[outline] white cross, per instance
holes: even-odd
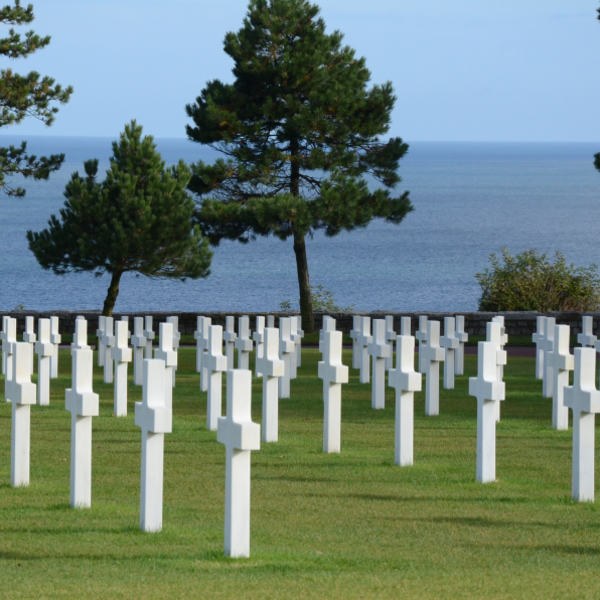
[[[464,375],[464,347],[469,338],[468,334],[465,331],[465,317],[462,315],[456,315],[456,336],[459,341],[459,346],[456,352],[455,375],[460,376]]]
[[[397,334],[394,329],[394,319],[393,315],[388,315],[385,317],[386,327],[386,340],[390,348],[390,357],[386,358],[385,365],[386,371],[389,371],[394,365],[394,343],[397,338]]]
[[[275,316],[273,315],[267,315],[267,327],[271,328],[275,328]]]
[[[593,316],[582,316],[582,332],[578,334],[577,339],[578,343],[583,347],[595,347],[597,341],[597,337],[593,333]]]
[[[98,366],[102,367],[104,366],[105,350],[104,345],[103,338],[105,334],[105,325],[106,317],[101,314],[98,318],[98,327],[96,331],[96,335],[98,339],[98,345],[97,349],[98,355]]]
[[[505,383],[497,380],[497,367],[504,359],[505,351],[499,351],[496,342],[478,342],[478,373],[476,378],[469,378],[469,395],[477,397],[477,443],[476,476],[477,481],[484,483],[493,482],[496,478],[496,421],[497,411],[495,405],[505,399]],[[487,337],[494,340],[500,339],[501,333],[501,327],[499,323],[487,323]]]
[[[372,394],[372,409],[385,409],[385,371],[386,359],[391,357],[390,347],[386,339],[386,323],[384,319],[373,319],[372,341],[368,346],[369,356],[373,357]]]
[[[507,353],[504,351],[502,343],[507,338],[503,332],[503,323],[504,322],[492,319],[492,323],[499,325],[499,329],[495,327],[487,327],[486,330],[487,342],[491,343],[496,348],[497,356],[496,364],[497,368],[496,381],[502,381],[504,372],[503,368],[507,361]],[[496,416],[496,422],[500,422],[501,406],[500,402],[495,402]]]
[[[27,342],[13,342],[11,346],[12,354],[12,373],[6,376],[7,383],[6,400],[12,403],[11,456],[11,485],[15,487],[29,485],[30,445],[30,406],[36,402],[36,385],[31,383],[29,362],[31,357]]]
[[[177,355],[180,344],[181,335],[179,331],[179,322],[177,316],[171,316],[166,318],[166,322],[171,323],[173,327],[173,337],[172,348]],[[176,378],[177,364],[172,369],[172,387],[175,388]]]
[[[34,360],[34,347],[37,337],[35,333],[34,324],[34,317],[28,315],[25,319],[25,331],[23,335],[23,341],[28,343],[30,351],[31,357],[30,364],[31,370],[31,374],[33,374]]]
[[[326,331],[336,331],[336,320],[328,315],[324,315],[323,320],[323,327],[319,333],[319,352],[324,353],[324,336]]]
[[[428,316],[419,316],[419,328],[415,334],[415,338],[419,343],[418,370],[421,374],[425,372],[425,360],[423,354],[423,350],[427,342]]]
[[[246,370],[249,369],[249,356],[253,349],[253,342],[250,336],[250,320],[248,316],[243,316],[238,318],[238,325],[239,335],[233,344],[238,351],[238,368]]]
[[[251,450],[260,450],[260,425],[252,422],[251,408],[252,375],[249,370],[227,370],[227,417],[219,417],[217,440],[226,446],[225,521],[225,555],[234,558],[250,556],[250,492],[251,470]]]
[[[318,377],[323,380],[324,418],[324,426],[323,449],[324,453],[339,453],[341,449],[341,406],[342,384],[348,382],[348,367],[342,364],[342,332],[328,330],[324,332],[323,347],[323,360],[318,362]]]
[[[50,401],[50,362],[53,351],[53,346],[50,341],[50,319],[40,318],[38,321],[38,340],[35,345],[35,352],[38,356],[38,381],[37,388],[38,396],[37,401],[38,405],[49,405]]]
[[[157,359],[144,359],[143,401],[135,403],[135,425],[141,428],[142,438],[142,450],[140,512],[140,530],[147,532],[159,532],[162,528],[163,485],[164,473],[164,434],[172,432],[172,410],[166,406],[165,389],[171,389],[170,375],[166,371],[164,361]]]
[[[492,322],[500,323],[501,327],[500,348],[502,351],[508,343],[508,336],[506,333],[505,325],[504,316],[499,315],[492,318]],[[498,365],[498,378],[501,382],[503,380],[504,372],[504,365]]]
[[[12,346],[17,340],[16,328],[17,323],[15,318],[4,316],[3,319],[3,328],[1,336],[2,342],[2,373],[5,375],[10,376],[12,372]]]
[[[203,317],[198,315],[197,320],[197,328],[194,334],[194,338],[196,341],[196,373],[200,374],[202,369],[202,337]]]
[[[299,349],[301,341],[298,332],[298,325],[299,317],[295,316],[290,316],[290,338],[294,344],[294,350],[290,358],[290,379],[297,379],[297,372],[298,360],[297,356]]]
[[[59,346],[62,340],[62,337],[59,332],[59,318],[54,316],[50,317],[51,334],[50,341],[53,346],[53,353],[50,360],[51,372],[51,378],[54,379],[58,378],[59,350]]]
[[[128,342],[131,338],[131,333],[129,330],[129,316],[125,315],[123,317],[122,315],[120,320],[126,323],[127,325],[127,332]]]
[[[572,387],[566,387],[564,391],[564,405],[573,410],[573,449],[572,472],[572,498],[581,502],[593,502],[595,489],[595,414],[600,412],[600,392],[596,389],[595,376],[596,350],[591,348],[574,348],[574,382]]]
[[[256,329],[252,336],[252,338],[256,344],[255,365],[255,374],[257,377],[260,376],[258,367],[259,361],[263,356],[264,348],[264,340],[265,320],[265,316],[256,316]]]
[[[128,398],[127,379],[128,363],[132,361],[132,350],[128,345],[128,323],[123,321],[117,321],[115,324],[115,344],[111,350],[111,358],[115,365],[114,400],[114,413],[116,417],[127,416],[127,396]]]
[[[439,363],[444,361],[444,349],[440,347],[440,321],[428,321],[427,326],[426,341],[420,349],[420,358],[421,355],[426,376],[426,393],[425,414],[429,416],[434,416],[439,414]]]
[[[532,340],[536,346],[536,379],[543,380],[544,378],[544,344],[546,329],[546,321],[547,317],[543,316],[537,316],[537,331],[532,336]]]
[[[166,377],[165,383],[166,387],[164,395],[165,401],[165,406],[168,410],[172,410],[172,406],[173,388],[172,383],[173,377],[172,373],[177,366],[177,353],[173,348],[174,331],[172,323],[160,323],[159,330],[159,346],[154,353],[155,358],[164,361]]]
[[[200,391],[208,391],[209,379],[210,378],[208,365],[209,345],[209,338],[210,328],[212,324],[212,319],[207,317],[202,317],[203,321],[202,330],[202,339],[201,343],[202,357],[202,365],[200,376]]]
[[[103,344],[105,353],[104,364],[104,377],[103,379],[104,383],[113,383],[113,371],[112,348],[115,344],[114,327],[114,322],[113,317],[106,317],[105,322],[105,329],[103,337]]]
[[[283,399],[290,398],[291,361],[295,346],[294,342],[291,339],[291,322],[289,317],[279,319],[279,331],[280,335],[279,344],[279,358],[284,361],[284,374],[279,379],[279,397]]]
[[[412,325],[411,321],[412,321],[411,317],[401,317],[401,335],[404,336],[411,336]]]
[[[410,335],[410,317],[403,317],[409,319],[408,328],[408,333],[397,337],[396,360],[396,367],[389,371],[389,385],[396,390],[395,423],[395,464],[402,466],[409,466],[413,464],[414,444],[414,393],[422,390],[422,374],[414,371],[415,357],[415,338]]]
[[[212,431],[217,431],[218,420],[222,413],[222,372],[227,370],[227,359],[223,354],[223,331],[222,326],[211,325],[208,329],[209,336],[208,343],[208,353],[206,356],[206,366],[208,375],[207,412],[207,428]]]
[[[574,370],[574,357],[569,353],[570,337],[570,327],[566,325],[556,325],[554,336],[555,343],[553,352],[548,353],[547,358],[548,363],[552,368],[554,380],[553,385],[553,394],[552,427],[558,430],[567,430],[569,426],[569,414],[567,409],[564,404],[564,388],[569,385],[569,372]]]
[[[146,346],[146,338],[144,334],[144,322],[143,317],[134,317],[134,334],[131,339],[131,342],[134,349],[133,351],[134,359],[134,384],[140,386],[143,384],[143,367],[144,353]]]
[[[236,341],[235,324],[235,316],[226,316],[226,324],[225,331],[223,334],[223,339],[225,343],[225,354],[227,358],[227,369],[234,369],[235,339]]]
[[[278,383],[277,379],[283,376],[285,371],[285,365],[283,360],[279,359],[279,330],[274,328],[264,328],[263,333],[263,351],[261,356],[257,358],[257,371],[263,377],[262,418],[262,442],[278,442]]]
[[[153,316],[146,316],[145,319],[144,337],[146,338],[145,359],[151,359],[153,354],[153,341],[155,338],[155,333],[153,329]]]
[[[548,364],[548,356],[554,349],[554,331],[556,323],[556,319],[553,317],[546,317],[546,323],[545,336],[542,345],[544,352],[544,366],[543,389],[542,393],[545,398],[553,398],[553,385],[554,379],[552,366]]]
[[[302,340],[305,334],[302,328],[302,317],[297,315],[296,319],[297,323],[296,334],[296,338],[292,340],[296,343],[296,351],[295,353],[296,357],[296,366],[301,368],[302,346]]]
[[[373,339],[371,335],[371,321],[370,317],[361,317],[360,332],[357,339],[360,349],[360,364],[359,383],[370,383],[370,357],[368,351],[369,344],[372,343]]]
[[[445,317],[444,322],[444,336],[441,337],[440,342],[441,347],[445,350],[443,387],[446,389],[454,389],[455,385],[454,377],[455,373],[455,354],[459,347],[460,343],[455,331],[455,319],[452,317]]]
[[[70,491],[70,504],[72,508],[91,507],[92,453],[92,417],[99,415],[99,395],[93,392],[93,352],[87,344],[87,321],[83,319],[77,319],[75,325],[75,340],[71,347],[72,365],[72,387],[65,390],[65,409],[71,412],[71,446]]]
[[[350,336],[352,340],[352,369],[359,369],[360,367],[361,350],[360,346],[358,342],[358,336],[360,335],[361,323],[361,317],[354,314],[353,319],[353,328],[350,333]]]

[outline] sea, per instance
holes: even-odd
[[[593,155],[600,150],[600,143],[524,143],[410,142],[409,154],[401,161],[399,193],[409,189],[414,211],[398,226],[375,220],[368,227],[327,239],[320,231],[306,241],[311,283],[331,292],[339,306],[365,310],[432,311],[476,311],[480,292],[475,276],[489,265],[489,256],[505,246],[512,254],[534,248],[551,255],[558,250],[574,265],[600,264],[600,174],[593,167]],[[58,213],[64,201],[63,190],[73,171],[83,172],[83,160],[99,158],[101,174],[107,169],[112,151],[112,138],[40,136],[27,138],[29,152],[39,155],[66,153],[65,165],[47,181],[11,181],[28,189],[25,200],[0,196],[0,311],[21,307],[32,310],[101,310],[110,278],[80,272],[59,276],[41,268],[29,250],[25,235],[27,230],[42,231],[51,215]],[[116,311],[276,311],[286,300],[297,308],[299,295],[292,242],[263,238],[247,244],[225,241],[215,248],[210,277],[194,281],[151,280],[128,272],[122,279]],[[185,139],[156,139],[157,146],[167,164],[214,159],[215,152]],[[0,146],[20,143],[19,135],[2,135]]]

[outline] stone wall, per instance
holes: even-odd
[[[388,311],[364,312],[357,311],[353,312],[343,312],[315,313],[315,326],[317,330],[321,329],[323,314],[328,314],[337,320],[337,329],[346,333],[351,332],[354,315],[367,316],[374,318],[382,318],[387,315],[394,315],[395,330],[400,331],[400,317],[411,316],[413,332],[417,329],[419,316],[426,315],[429,319],[441,321],[443,330],[443,317],[461,315],[465,315],[465,329],[469,334],[483,336],[486,332],[486,323],[498,314],[505,316],[505,326],[509,335],[530,335],[536,331],[536,318],[542,313],[530,312],[503,312],[499,313],[477,312],[468,313],[462,312],[406,312]],[[254,328],[255,316],[266,313],[207,312],[201,313],[178,312],[146,312],[142,313],[117,313],[113,315],[117,320],[126,315],[130,317],[130,329],[133,329],[133,317],[153,315],[153,329],[158,332],[159,324],[165,321],[168,316],[178,316],[180,333],[192,335],[196,328],[197,316],[206,316],[212,318],[212,324],[225,325],[225,316],[230,315],[237,317],[246,314],[251,317],[251,327]],[[8,315],[17,318],[18,332],[24,332],[25,316],[32,316],[36,319],[44,317],[59,316],[61,333],[74,333],[74,325],[77,315],[83,315],[88,321],[88,333],[94,334],[98,325],[99,311],[55,311],[39,312],[26,311],[0,312],[0,316]],[[581,332],[582,316],[587,315],[594,317],[594,333],[598,333],[600,322],[600,312],[581,313],[577,312],[550,312],[543,315],[556,317],[556,323],[570,325],[572,334]],[[284,313],[280,312],[271,312],[276,318],[276,324],[280,316],[298,315],[297,312]]]

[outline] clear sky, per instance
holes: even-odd
[[[320,0],[328,30],[339,29],[345,34],[345,41],[366,58],[374,82],[392,81],[398,97],[391,133],[413,141],[600,141],[598,101],[600,94],[600,22],[595,19],[600,0]],[[36,16],[32,27],[39,35],[52,35],[51,45],[30,58],[3,64],[21,73],[34,69],[76,89],[70,103],[62,108],[51,129],[30,120],[2,132],[13,134],[116,136],[132,117],[144,125],[145,132],[158,137],[185,137],[185,104],[193,101],[207,81],[216,78],[230,82],[232,63],[221,47],[225,32],[240,29],[248,0],[33,0]]]

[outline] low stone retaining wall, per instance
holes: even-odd
[[[444,317],[465,315],[465,329],[469,334],[482,336],[486,335],[486,324],[496,315],[504,315],[506,328],[508,335],[532,335],[537,327],[536,318],[541,315],[555,317],[557,324],[570,325],[572,335],[581,332],[582,316],[594,316],[594,333],[598,333],[600,322],[600,312],[581,313],[577,312],[551,312],[547,313],[527,312],[502,312],[498,313],[484,312],[409,312],[385,311],[367,312],[357,311],[353,312],[315,312],[315,328],[320,331],[325,313],[336,319],[338,330],[348,334],[353,327],[353,315],[368,316],[373,319],[393,315],[395,330],[400,331],[400,317],[411,316],[413,333],[417,328],[419,316],[426,315],[429,319],[441,321],[441,329],[443,333]],[[179,331],[184,334],[193,334],[196,329],[197,316],[211,317],[213,324],[225,325],[225,317],[231,315],[236,317],[244,315],[250,316],[253,329],[256,315],[275,314],[277,326],[279,317],[300,314],[296,312],[247,313],[225,312],[141,312],[139,313],[114,313],[114,318],[119,319],[123,316],[129,316],[131,330],[133,326],[133,318],[141,316],[153,316],[153,329],[158,332],[160,323],[165,321],[168,316],[179,316]],[[74,333],[75,321],[78,315],[84,316],[88,321],[88,333],[94,334],[98,326],[99,311],[56,311],[40,312],[34,311],[22,311],[0,312],[0,317],[8,315],[17,318],[18,331],[22,333],[25,329],[25,316],[32,316],[36,319],[56,316],[60,317],[60,333]]]

